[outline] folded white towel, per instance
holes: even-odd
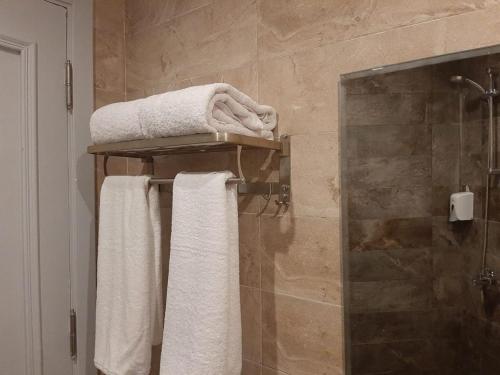
[[[145,138],[141,126],[139,115],[139,105],[145,100],[143,99],[127,102],[119,102],[104,106],[95,111],[90,120],[90,127],[92,139],[94,143],[110,143],[128,140],[136,140]]]
[[[149,375],[151,356],[151,346],[160,344],[162,336],[163,310],[161,279],[161,231],[158,187],[149,185],[149,176],[112,176],[105,179],[101,190],[100,207],[97,282],[95,365],[104,373],[110,375]]]
[[[194,174],[181,173],[176,176],[173,189],[172,232],[164,334],[161,361],[160,375],[240,375],[242,358],[240,300],[239,295],[239,270],[237,196],[236,185],[225,185],[226,178],[234,176],[229,172]]]
[[[277,122],[276,112],[272,107],[259,104],[227,83],[215,83],[206,85],[189,87],[181,90],[169,92],[130,102],[110,104],[95,111],[91,118],[90,126],[93,143],[103,143],[150,138],[177,136],[204,133],[226,132],[271,139]]]

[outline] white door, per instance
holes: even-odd
[[[66,8],[44,0],[0,0],[0,375],[42,374],[51,375],[72,375],[73,366],[69,351],[70,274],[69,230],[70,226],[68,166],[68,116],[65,103],[66,20]]]

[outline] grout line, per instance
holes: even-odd
[[[260,327],[259,325],[260,335],[260,361],[262,365],[263,359],[264,348],[263,341],[264,337],[263,328],[263,313],[264,315],[263,306],[262,279],[262,240],[261,223],[261,219],[260,215],[256,215],[256,220],[258,220],[257,231],[258,229],[257,249],[258,253],[259,267],[259,291],[260,307],[259,312],[260,314],[259,319]],[[262,372],[262,368],[260,371]],[[259,205],[260,208],[260,202]]]
[[[342,304],[332,303],[326,302],[298,296],[293,295],[277,291],[273,291],[264,289],[261,289],[262,294],[266,293],[269,294],[274,294],[274,295],[287,297],[302,301],[307,302],[315,303],[327,306],[343,308]]]
[[[127,101],[128,96],[127,89],[127,55],[128,57],[127,48],[127,2],[128,1],[124,0],[123,13],[123,75],[124,73],[123,81],[123,85],[124,101]]]
[[[415,23],[396,25],[384,30],[362,33],[359,35],[351,38],[345,39],[332,40],[327,42],[318,42],[320,43],[294,49],[290,49],[275,53],[269,53],[261,60],[264,61],[274,59],[285,58],[300,53],[304,53],[310,50],[318,48],[326,48],[331,46],[344,44],[357,41],[363,39],[382,35],[391,32],[395,32],[416,27],[424,26],[424,25],[436,22],[436,23],[446,21],[452,18],[469,15],[472,13],[484,11],[488,11],[490,8],[483,8],[479,9],[473,9],[463,12]]]
[[[137,36],[152,30],[156,28],[163,27],[174,22],[178,18],[184,17],[201,9],[208,7],[213,6],[212,2],[208,2],[205,4],[203,4],[170,17],[164,20],[157,22],[153,22],[145,26],[142,26],[139,31],[136,26],[135,31],[131,34],[131,38]]]

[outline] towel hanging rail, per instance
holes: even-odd
[[[175,179],[157,178],[151,178],[150,180],[150,184],[159,185],[164,185],[173,184],[174,180]],[[229,178],[226,180],[226,184],[241,184],[245,183],[245,180],[236,177],[234,178]]]
[[[271,140],[228,133],[214,133],[212,134],[198,134],[186,136],[140,140],[88,146],[88,153],[104,156],[104,171],[107,176],[107,161],[110,156],[140,158],[149,160],[154,167],[153,157],[157,156],[217,151],[237,151],[238,177],[228,179],[227,184],[238,184],[238,194],[259,194],[268,197],[275,194],[279,196],[275,203],[279,205],[288,206],[290,199],[290,138],[286,135],[282,135],[279,140]],[[275,182],[248,182],[244,177],[241,166],[241,153],[242,149],[263,149],[278,152],[280,157],[279,172],[279,179]],[[175,179],[165,178],[151,178],[151,184],[172,184]]]

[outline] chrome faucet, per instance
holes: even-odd
[[[486,268],[483,268],[479,274],[476,279],[473,279],[473,284],[476,286],[481,288],[496,285],[498,281],[497,278],[496,272],[490,269]]]

